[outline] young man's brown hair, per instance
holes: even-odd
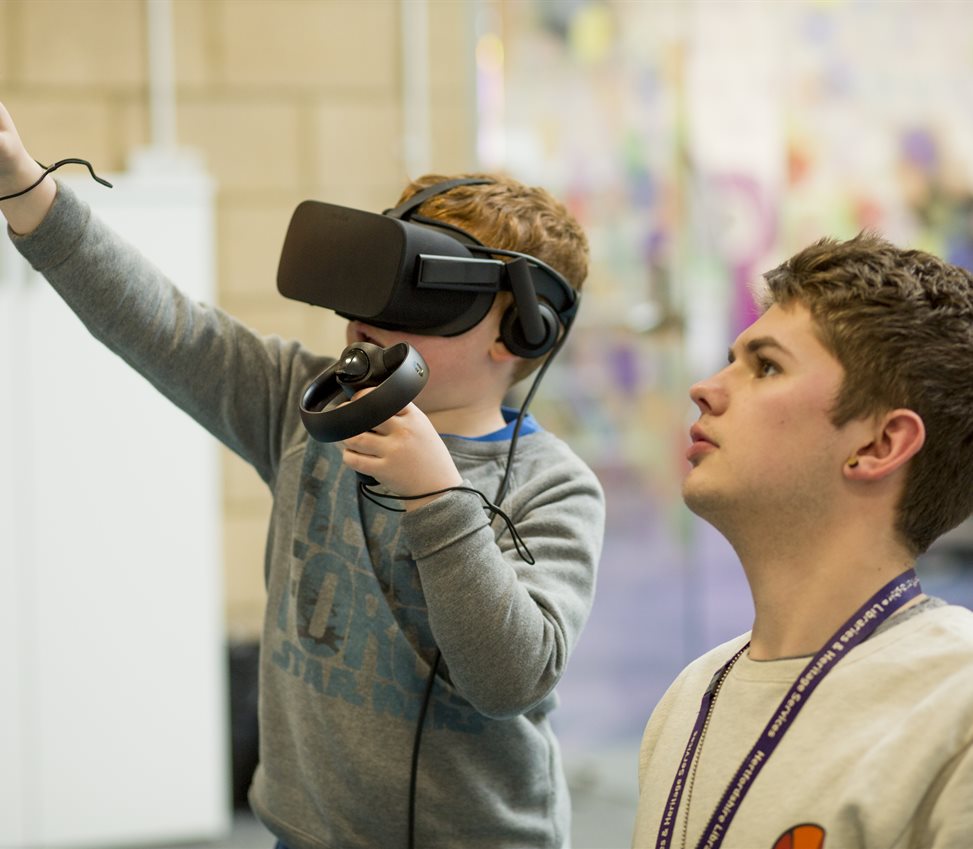
[[[811,311],[823,344],[836,356],[846,373],[832,412],[834,426],[901,407],[911,409],[922,418],[926,433],[924,446],[912,460],[898,510],[897,529],[915,555],[925,551],[936,538],[969,517],[973,511],[973,274],[927,253],[901,249],[874,234],[864,232],[847,241],[821,239],[765,275],[766,290],[757,296],[763,308],[798,301]]]

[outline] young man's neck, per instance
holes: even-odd
[[[876,535],[860,541],[839,531],[831,534],[822,533],[814,540],[805,538],[800,545],[768,546],[763,552],[752,546],[741,557],[754,600],[755,615],[749,656],[756,660],[769,660],[815,654],[842,624],[869,598],[888,582],[911,567],[915,560],[900,543],[890,537],[882,539]]]

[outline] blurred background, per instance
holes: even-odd
[[[767,270],[821,235],[846,238],[866,227],[973,269],[973,5],[963,0],[676,0],[0,0],[0,96],[39,162],[83,156],[117,185],[109,192],[78,173],[58,172],[186,287],[262,332],[297,338],[325,353],[343,348],[343,321],[276,294],[276,265],[290,213],[306,197],[378,211],[391,206],[409,177],[502,169],[565,200],[590,235],[592,263],[580,319],[534,402],[534,414],[596,469],[608,493],[608,529],[595,609],[560,688],[559,728],[574,797],[576,848],[627,846],[634,816],[638,740],[646,718],[674,675],[694,656],[748,628],[752,610],[734,555],[717,535],[685,511],[678,496],[692,409],[687,386],[723,364],[728,343],[754,317],[746,286]],[[263,603],[263,549],[271,500],[254,472],[170,410],[96,345],[3,242],[0,258],[0,675],[8,694],[0,703],[0,846],[271,846],[270,836],[249,819],[241,800],[255,757],[255,660]],[[938,543],[921,566],[926,591],[973,606],[973,533],[966,524]]]

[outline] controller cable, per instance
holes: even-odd
[[[395,512],[405,512],[403,508],[390,507],[377,499],[415,500],[452,491],[460,491],[475,494],[481,498],[487,511],[503,520],[506,530],[510,531],[518,555],[527,563],[533,566],[536,562],[510,517],[498,506],[506,495],[509,484],[513,457],[527,411],[544,375],[565,341],[567,334],[565,330],[539,369],[520,407],[515,423],[506,460],[504,474],[493,503],[479,490],[463,486],[456,486],[414,496],[401,496],[377,492],[367,482],[359,481],[359,491],[363,497],[380,507]],[[415,728],[410,770],[407,849],[415,849],[415,824],[417,780],[420,745],[427,712],[441,659],[441,650],[437,648],[426,684]],[[504,533],[502,529],[497,539]]]
[[[0,201],[4,201],[16,198],[26,194],[38,186],[45,179],[47,175],[67,164],[80,164],[86,166],[92,178],[97,182],[107,187],[112,188],[112,183],[98,176],[95,172],[91,163],[84,159],[72,158],[67,158],[58,161],[50,166],[44,166],[42,163],[35,161],[44,170],[40,177],[32,184],[26,188],[17,192],[1,197]]]

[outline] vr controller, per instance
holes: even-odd
[[[346,347],[339,359],[309,384],[300,399],[300,414],[306,429],[315,441],[337,442],[372,429],[400,411],[418,395],[428,380],[428,368],[418,351],[404,341],[385,349],[371,343],[361,342]],[[372,391],[348,403],[335,406],[335,400],[350,399],[360,389],[375,387]]]

